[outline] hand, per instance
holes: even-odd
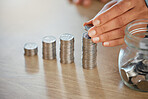
[[[84,25],[91,24],[95,25],[88,31],[89,36],[92,37],[92,41],[95,43],[102,42],[103,46],[110,47],[120,45],[124,43],[124,35],[125,35],[124,31],[127,24],[134,20],[139,19],[148,18],[148,9],[146,5],[144,0],[114,0],[106,4],[103,8],[93,19],[88,22],[84,23]]]
[[[78,5],[81,5],[86,6],[86,7],[91,5],[92,1],[93,0],[73,0],[74,3]],[[105,3],[106,2],[110,0],[100,0],[100,1]]]

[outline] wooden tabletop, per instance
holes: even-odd
[[[99,1],[94,1],[92,6],[89,8],[85,8],[80,6],[76,6],[72,4],[67,0],[0,0],[0,99],[148,99],[148,93],[140,92],[132,90],[125,86],[121,80],[118,70],[118,55],[120,47],[107,48],[102,46],[101,44],[98,44],[98,52],[97,67],[92,70],[86,70],[82,68],[81,64],[82,46],[82,42],[81,38],[84,31],[82,24],[92,18],[104,5],[98,2]],[[75,63],[71,64],[60,64],[59,59],[59,36],[64,33],[72,33],[75,37]],[[54,35],[57,39],[57,60],[42,60],[42,38],[48,35]],[[27,42],[37,42],[39,49],[38,56],[31,57],[27,57],[23,55],[24,51],[23,50],[24,44]]]

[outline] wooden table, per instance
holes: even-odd
[[[81,64],[82,44],[81,38],[84,31],[82,24],[86,21],[92,18],[104,5],[98,2],[99,1],[94,1],[92,6],[89,8],[85,8],[78,6],[76,6],[68,2],[68,0],[0,0],[0,99],[148,99],[148,93],[140,92],[132,90],[127,87],[123,84],[119,75],[117,62],[118,60],[118,55],[120,47],[107,48],[102,46],[101,44],[98,44],[98,55],[97,68],[90,70],[86,70],[82,68]],[[75,63],[66,65],[60,64],[59,59],[59,36],[63,33],[72,33],[75,37]],[[57,60],[42,60],[42,37],[46,36],[51,34],[57,38]],[[25,57],[23,54],[23,47],[26,42],[35,42],[38,44],[39,48],[38,56],[30,57]]]

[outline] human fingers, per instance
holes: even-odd
[[[118,17],[119,16],[129,10],[135,7],[135,2],[132,2],[135,0],[118,0],[117,3],[116,3],[105,11],[105,12],[98,16],[93,20],[93,25],[98,26],[107,22],[114,18]]]
[[[138,15],[139,14],[135,14],[135,10],[137,9],[133,9],[129,10],[129,11],[125,13],[120,16],[119,16],[108,22],[104,24],[99,26],[95,26],[91,28],[88,32],[90,37],[96,37],[94,36],[100,35],[106,32],[120,28],[124,26],[130,22],[136,19],[137,19]]]
[[[120,29],[113,30],[108,32],[101,35],[99,35],[95,37],[92,38],[92,41],[95,43],[104,42],[113,40],[124,37],[125,33],[124,32],[124,28],[120,28]]]
[[[102,43],[103,46],[108,47],[112,47],[124,44],[125,42],[124,43],[124,38],[119,38],[119,39],[108,41]]]
[[[111,1],[104,6],[98,13],[94,18],[101,14],[102,13],[114,4],[116,3],[116,0],[112,1]],[[93,24],[92,21],[94,19],[89,20],[88,22],[86,22],[83,24],[84,26],[88,24]]]

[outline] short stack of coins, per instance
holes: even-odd
[[[97,53],[97,44],[96,44],[92,42],[90,37],[89,37],[87,32],[83,34],[83,49],[82,47],[83,51],[82,64],[82,65],[84,69],[94,69],[92,68],[96,67],[97,63],[96,65]]]
[[[74,61],[74,36],[70,34],[66,33],[64,35],[63,33],[60,37],[60,62],[64,64],[67,64],[75,62]]]
[[[36,43],[26,43],[24,46],[24,55],[27,56],[32,56],[37,55],[38,51],[38,47]]]
[[[45,36],[44,38],[43,36],[42,43],[42,49],[43,59],[49,60],[54,59],[56,59],[56,38],[53,36]]]

